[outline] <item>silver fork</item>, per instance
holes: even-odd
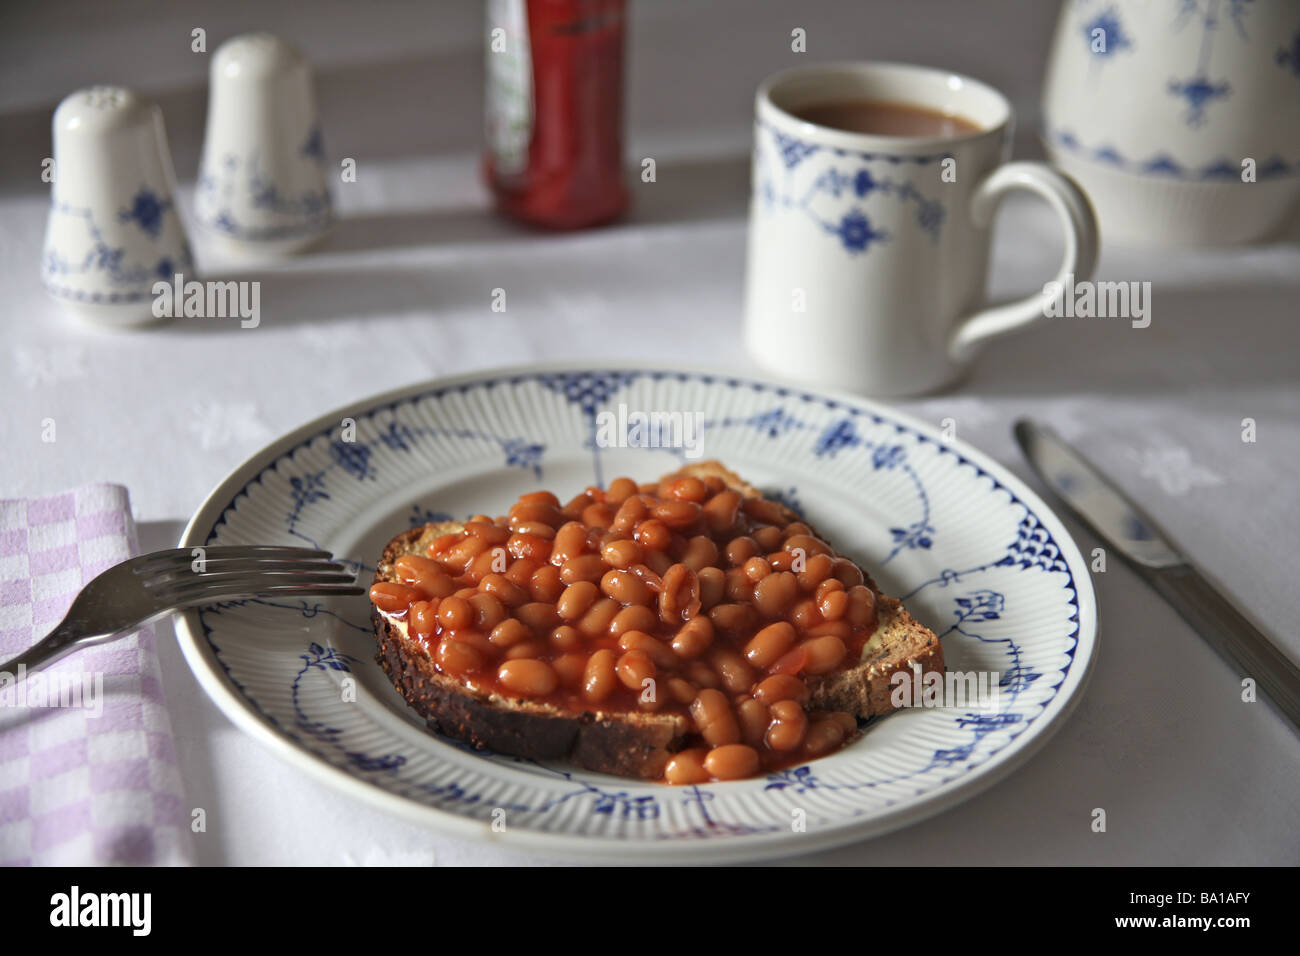
[[[31,672],[82,647],[103,643],[179,609],[213,603],[217,600],[260,595],[356,595],[365,591],[356,585],[355,575],[325,551],[275,546],[214,546],[198,549],[174,549],[155,552],[127,560],[98,575],[80,591],[61,622],[47,636],[27,650],[0,665],[0,672],[17,673],[20,666]]]

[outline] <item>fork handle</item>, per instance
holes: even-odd
[[[20,667],[29,672],[40,669],[82,647],[99,642],[113,636],[112,634],[88,634],[79,627],[72,625],[65,619],[40,641],[11,659],[0,664],[0,672],[17,675]]]

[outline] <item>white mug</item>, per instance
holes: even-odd
[[[1066,249],[1055,283],[1089,279],[1098,253],[1096,226],[1088,199],[1069,178],[1043,163],[1008,162],[1013,112],[1005,96],[984,83],[942,70],[892,63],[832,63],[788,70],[769,78],[758,88],[746,283],[745,336],[747,347],[760,364],[794,378],[876,395],[919,394],[951,384],[984,340],[1036,322],[1055,299],[1052,287],[1010,303],[987,307],[985,298],[992,220],[1002,196],[1023,188],[1044,197],[1061,218]],[[963,118],[979,130],[951,137],[891,136],[844,131],[803,121],[797,113],[814,105],[867,101],[906,105]]]

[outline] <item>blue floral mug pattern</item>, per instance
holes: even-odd
[[[838,63],[795,69],[767,79],[757,91],[744,333],[749,350],[762,365],[798,379],[874,394],[891,395],[923,393],[950,383],[983,340],[1043,318],[1045,292],[997,308],[983,308],[991,222],[1000,198],[1011,189],[1028,189],[1049,201],[1061,218],[1067,250],[1056,280],[1088,278],[1095,262],[1097,239],[1089,202],[1068,178],[1042,163],[1006,163],[1012,110],[1004,96],[985,84],[947,71],[890,63]],[[962,117],[979,129],[956,137],[901,137],[859,133],[817,125],[799,118],[801,109],[851,100],[901,103]]]

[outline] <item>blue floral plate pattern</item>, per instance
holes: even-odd
[[[968,798],[1022,763],[1068,715],[1085,685],[1096,648],[1096,610],[1087,567],[1059,520],[1005,468],[929,427],[862,399],[716,373],[636,368],[555,366],[482,372],[387,393],[309,423],[260,452],[220,483],[190,522],[181,545],[279,543],[319,546],[351,560],[367,581],[377,555],[392,535],[425,521],[501,512],[522,492],[545,486],[564,497],[622,474],[652,478],[686,461],[682,448],[603,447],[597,440],[602,411],[700,413],[703,457],[716,458],[796,509],[942,637],[949,669],[996,673],[999,694],[995,708],[915,708],[871,722],[859,740],[835,755],[754,780],[677,789],[474,750],[428,732],[376,665],[366,598],[245,600],[186,612],[176,627],[186,656],[203,687],[235,722],[291,762],[354,795],[453,836],[503,841],[526,850],[615,861],[721,861],[788,855],[839,845],[904,826]]]

